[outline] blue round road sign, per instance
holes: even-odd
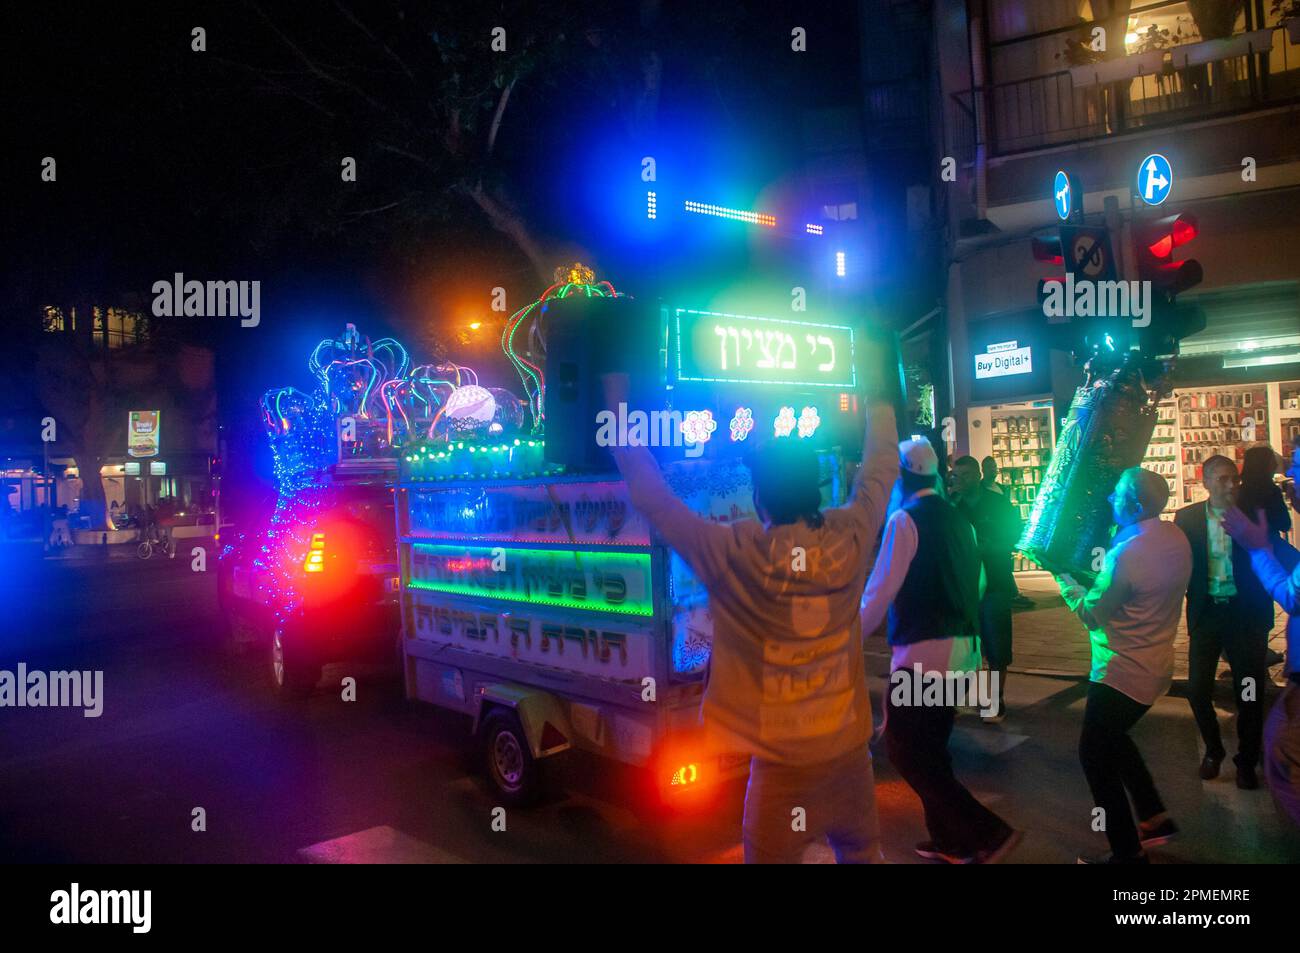
[[[1053,188],[1055,208],[1059,218],[1063,221],[1070,219],[1074,200],[1070,178],[1066,172],[1059,169],[1055,176]]]
[[[1138,169],[1136,188],[1138,196],[1148,205],[1157,206],[1163,203],[1169,196],[1172,190],[1173,178],[1172,168],[1167,158],[1159,154],[1152,154],[1143,159]]]

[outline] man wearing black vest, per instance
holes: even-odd
[[[1206,749],[1199,771],[1202,780],[1214,779],[1226,754],[1212,698],[1219,658],[1225,653],[1231,669],[1237,713],[1238,752],[1235,759],[1237,787],[1249,790],[1259,787],[1256,771],[1261,752],[1263,727],[1263,689],[1266,683],[1268,637],[1274,621],[1273,600],[1256,577],[1248,550],[1228,536],[1221,522],[1232,505],[1240,479],[1234,462],[1218,454],[1204,461],[1202,472],[1209,499],[1178,509],[1174,521],[1187,537],[1192,553],[1192,572],[1186,595],[1186,616],[1189,634],[1189,666],[1188,697]]]
[[[922,800],[930,839],[916,846],[917,855],[956,864],[998,862],[1019,842],[1020,834],[976,800],[954,775],[948,747],[957,705],[946,692],[939,701],[921,693],[918,682],[933,682],[936,673],[948,685],[981,668],[977,637],[982,568],[974,531],[969,522],[935,492],[939,464],[933,447],[922,437],[900,443],[900,478],[903,505],[888,520],[879,553],[864,595],[862,614],[863,632],[874,631],[888,612],[888,640],[891,647],[891,686],[912,677],[912,692],[887,692],[885,738],[890,761]]]

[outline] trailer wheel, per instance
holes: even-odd
[[[482,729],[483,751],[488,777],[498,794],[509,806],[525,806],[536,802],[540,795],[542,786],[539,765],[531,754],[523,728],[516,714],[507,709],[497,709],[487,716]]]
[[[292,638],[287,637],[283,628],[276,627],[270,640],[270,669],[272,689],[278,697],[284,700],[306,698],[320,680],[321,666],[303,658],[301,649],[297,646]]]

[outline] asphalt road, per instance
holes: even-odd
[[[103,670],[103,715],[85,719],[80,710],[0,708],[0,856],[12,861],[147,862],[290,862],[310,860],[422,860],[440,862],[726,862],[738,860],[743,788],[729,787],[709,810],[664,817],[644,810],[631,797],[639,778],[605,764],[578,758],[561,768],[555,796],[540,808],[508,810],[505,831],[493,829],[494,798],[478,773],[467,719],[404,701],[394,673],[331,665],[313,698],[288,704],[271,697],[262,658],[234,656],[223,642],[212,573],[194,573],[186,559],[41,562],[29,553],[6,552],[0,600],[0,668]],[[1011,861],[1071,863],[1079,851],[1100,851],[1101,842],[1088,828],[1090,801],[1074,756],[1084,688],[1074,681],[1024,676],[1010,683],[1011,717],[996,727],[963,715],[953,742],[958,770],[974,792],[1028,835]],[[1300,835],[1280,822],[1266,792],[1240,792],[1226,776],[1208,784],[1196,779],[1197,741],[1185,700],[1166,697],[1145,718],[1136,735],[1185,837],[1155,854],[1163,862],[1300,862]],[[919,803],[882,757],[878,759],[878,800],[888,859],[914,863],[909,846],[925,837]],[[350,674],[358,679],[358,700],[343,701],[339,681]],[[195,808],[203,808],[207,830],[191,829]],[[814,849],[806,860],[826,861],[830,852]]]

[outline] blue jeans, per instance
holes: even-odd
[[[808,766],[784,765],[752,758],[743,821],[745,863],[800,863],[804,849],[813,842],[828,840],[839,863],[868,863],[883,862],[874,790],[874,777],[870,750],[865,746],[830,761]]]

